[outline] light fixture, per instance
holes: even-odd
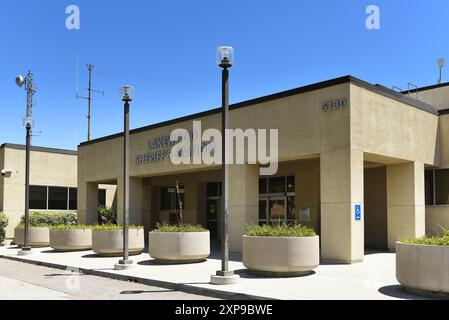
[[[443,68],[445,63],[445,59],[443,58],[439,58],[437,62],[439,67],[439,68]]]
[[[120,87],[120,90],[121,98],[124,102],[125,100],[130,101],[133,99],[134,95],[134,87],[129,85],[124,85]]]
[[[18,75],[15,80],[17,86],[22,87],[25,82],[25,80],[23,76],[22,75]]]
[[[227,68],[231,67],[234,63],[234,51],[233,47],[229,46],[221,46],[217,48],[217,65],[223,68]]]

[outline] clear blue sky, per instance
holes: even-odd
[[[92,139],[121,131],[123,106],[119,98],[119,85],[129,83],[136,87],[136,96],[131,107],[131,127],[134,128],[217,107],[220,103],[220,73],[215,64],[215,51],[217,46],[225,44],[234,46],[236,63],[231,72],[231,102],[237,102],[348,74],[358,77],[370,82],[405,88],[408,80],[420,86],[435,84],[437,77],[436,59],[444,55],[449,62],[449,0],[378,0],[374,1],[356,0],[232,0],[224,1],[210,0],[106,1],[70,0],[46,0],[34,1],[2,0],[0,6],[0,33],[1,39],[0,64],[0,142],[24,143],[24,131],[22,121],[25,111],[25,94],[14,83],[15,76],[31,69],[38,85],[37,104],[34,108],[35,130],[43,133],[33,138],[33,145],[75,149],[79,143],[87,139],[86,100],[75,100],[76,82],[76,54],[80,57],[80,89],[87,87],[87,75],[84,65],[89,61],[104,72],[94,76],[94,88],[105,90],[106,96],[94,95],[92,118]],[[365,8],[370,4],[379,5],[381,15],[381,30],[369,30],[365,28]],[[66,14],[64,9],[70,4],[77,4],[81,11],[81,29],[69,31],[65,27]],[[445,73],[449,81],[449,64]]]

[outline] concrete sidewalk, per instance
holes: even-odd
[[[371,253],[366,255],[363,263],[348,265],[338,265],[324,264],[319,266],[314,274],[301,277],[279,278],[268,278],[251,276],[244,267],[239,256],[231,256],[230,268],[240,275],[241,279],[237,284],[222,286],[209,285],[210,276],[220,269],[220,258],[215,254],[205,262],[190,264],[164,265],[156,264],[147,252],[131,258],[134,262],[135,267],[125,271],[117,271],[112,269],[119,258],[109,257],[99,257],[92,251],[55,253],[51,248],[39,248],[33,249],[33,254],[28,256],[17,256],[18,248],[14,246],[0,247],[0,257],[62,269],[77,268],[83,273],[103,276],[118,279],[135,281],[146,284],[193,293],[231,299],[315,299],[319,300],[336,299],[374,300],[381,299],[424,299],[419,296],[407,293],[395,279],[395,253]]]

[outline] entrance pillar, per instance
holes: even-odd
[[[401,238],[418,238],[425,235],[425,206],[424,183],[424,163],[410,162],[399,164],[387,165],[387,221],[388,247],[390,251],[395,251],[395,245],[397,240]]]
[[[242,237],[246,224],[258,224],[258,197],[259,199],[258,189],[259,169],[258,165],[253,165],[245,164],[243,165],[229,165],[229,174],[228,203],[229,219],[228,217],[229,229],[230,252],[242,252]]]
[[[96,224],[98,220],[97,212],[98,206],[98,184],[91,182],[83,182],[78,184],[77,195],[77,218],[80,224],[91,225]]]
[[[142,225],[142,207],[143,189],[142,178],[138,178],[130,177],[129,182],[129,225]],[[117,186],[117,220],[119,224],[122,224],[123,218],[123,178],[119,178]]]
[[[349,263],[362,261],[364,256],[364,233],[363,210],[364,195],[363,193],[364,183],[363,152],[355,149],[342,149],[344,150],[322,152],[320,159],[321,217],[321,256],[323,260],[345,263]]]

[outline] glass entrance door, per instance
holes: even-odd
[[[207,202],[207,228],[208,228],[210,232],[210,236],[211,240],[219,240],[219,220],[220,200],[218,199],[208,199]]]

